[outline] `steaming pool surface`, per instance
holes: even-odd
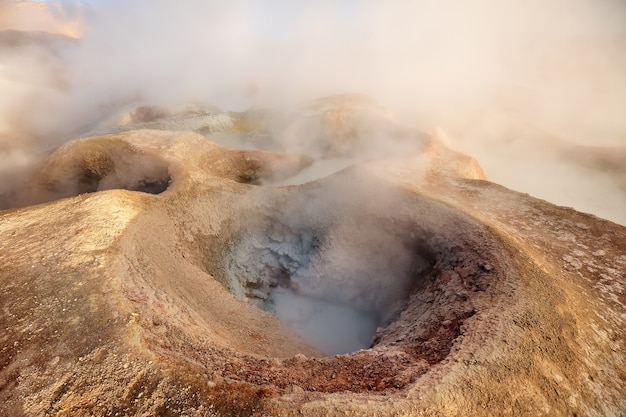
[[[321,299],[299,295],[288,289],[278,287],[271,292],[269,302],[275,315],[303,339],[326,354],[333,355],[353,352],[362,349],[366,349],[370,347],[377,329],[381,321],[380,316],[373,312],[360,311],[349,306],[335,304]]]

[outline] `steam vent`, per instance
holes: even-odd
[[[448,148],[440,137],[402,128],[381,104],[362,96],[335,96],[291,108],[228,113],[203,104],[173,109],[144,106],[127,108],[90,126],[86,134],[47,152],[22,187],[1,194],[0,233],[0,416],[452,416],[467,415],[624,416],[626,412],[625,304],[626,228],[613,223],[489,183],[475,159]]]

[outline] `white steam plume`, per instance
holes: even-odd
[[[584,163],[572,157],[580,144],[589,147],[626,146],[626,5],[622,0],[474,0],[462,2],[447,0],[386,1],[360,0],[306,2],[281,0],[187,1],[142,0],[134,1],[109,0],[80,3],[53,3],[48,6],[56,20],[79,31],[79,42],[61,42],[55,51],[35,46],[18,47],[0,55],[0,151],[22,149],[27,144],[44,146],[71,138],[84,127],[120,104],[137,101],[165,104],[196,100],[208,101],[228,110],[297,102],[335,93],[357,92],[371,95],[392,108],[406,126],[428,130],[440,125],[460,148],[477,157],[491,179],[561,204],[572,205],[624,223],[625,192],[614,179],[620,172],[602,171],[602,158]],[[6,25],[8,13],[14,13],[15,2],[0,1],[0,24]],[[9,167],[9,156],[1,164]]]

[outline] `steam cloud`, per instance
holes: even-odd
[[[379,2],[370,0],[299,2],[282,0],[186,1],[142,0],[130,2],[108,1],[49,3],[39,11],[47,17],[34,26],[31,14],[15,2],[0,1],[0,29],[50,30],[65,36],[0,32],[0,161],[1,195],[18,171],[26,169],[41,151],[78,136],[92,123],[122,105],[135,102],[165,105],[204,100],[229,111],[293,103],[337,93],[356,92],[370,95],[391,108],[403,125],[428,131],[440,126],[452,139],[453,145],[477,157],[492,180],[561,204],[566,204],[626,224],[626,171],[616,158],[626,155],[626,3],[620,0],[576,0],[524,1],[474,0],[470,1],[432,0]]]

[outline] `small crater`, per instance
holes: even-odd
[[[481,304],[502,272],[495,244],[488,232],[472,219],[441,203],[379,183],[374,186],[384,198],[372,199],[367,188],[360,190],[353,184],[368,183],[350,180],[351,174],[342,173],[317,185],[273,190],[272,206],[255,207],[255,213],[242,216],[243,221],[223,262],[222,272],[213,274],[236,296],[274,314],[304,340],[325,354],[322,358],[297,357],[280,363],[268,358],[269,368],[257,362],[248,382],[260,379],[283,389],[283,376],[289,374],[289,387],[295,384],[307,391],[325,392],[400,389],[411,383],[430,366],[443,360],[449,355],[456,340],[468,331],[468,325],[486,304]],[[343,188],[346,178],[353,188]],[[391,362],[388,357],[393,352],[398,353]]]
[[[167,190],[172,181],[167,162],[157,156],[142,152],[123,140],[105,137],[100,137],[70,142],[51,154],[32,180],[33,186],[28,204],[38,203],[82,194],[114,189],[122,189],[153,194],[159,194]]]

